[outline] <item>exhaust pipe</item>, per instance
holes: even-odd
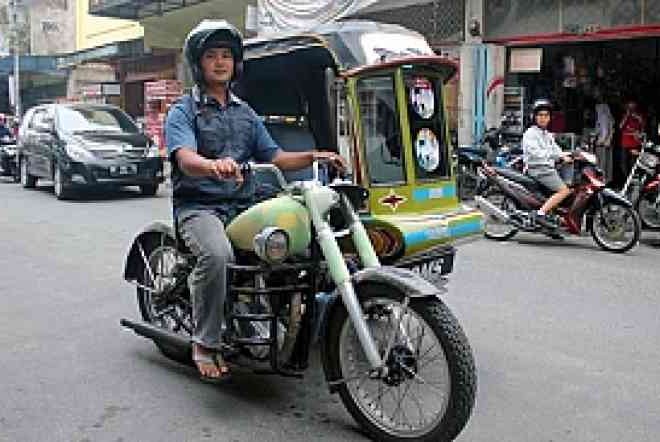
[[[489,201],[485,198],[477,195],[474,199],[476,204],[479,209],[503,222],[507,223],[510,222],[510,216],[504,211]]]
[[[164,329],[145,322],[135,322],[125,319],[120,319],[120,325],[122,326],[131,329],[137,334],[150,339],[156,343],[160,347],[166,347],[182,354],[187,354],[188,352],[192,353],[192,344],[189,340],[182,336]]]

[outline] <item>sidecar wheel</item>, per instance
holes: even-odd
[[[326,373],[331,380],[346,380],[337,387],[343,403],[352,416],[376,441],[451,441],[462,431],[472,412],[476,394],[476,370],[470,346],[458,322],[442,301],[437,298],[412,299],[404,311],[403,294],[392,287],[373,283],[361,285],[358,290],[365,315],[381,355],[385,352],[392,331],[398,322],[397,318],[402,317],[390,354],[386,358],[389,374],[384,378],[375,379],[369,375],[370,367],[344,306],[338,306],[330,320],[327,338],[328,353],[324,361]]]

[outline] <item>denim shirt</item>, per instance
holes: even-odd
[[[230,93],[225,107],[212,97],[200,93],[196,88],[191,94],[185,96],[170,108],[165,125],[165,136],[168,153],[172,166],[173,201],[175,217],[180,210],[188,208],[206,208],[216,211],[223,219],[232,218],[237,207],[249,207],[256,187],[252,179],[247,179],[240,187],[234,180],[220,180],[209,177],[190,177],[180,170],[174,155],[178,149],[186,147],[193,150],[203,157],[211,159],[230,157],[240,164],[249,161],[270,162],[279,149],[256,114],[249,105]]]

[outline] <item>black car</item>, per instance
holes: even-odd
[[[58,199],[68,198],[75,188],[107,186],[138,186],[143,194],[151,196],[156,195],[159,184],[163,182],[163,162],[158,149],[125,112],[112,105],[79,103],[75,104],[51,104],[34,107],[27,112],[19,129],[17,149],[21,185],[27,188],[35,186],[37,179],[53,180],[54,192]]]
[[[0,137],[0,176],[8,176],[13,178],[16,183],[18,180],[18,176],[16,158],[16,146],[15,139],[9,136]]]

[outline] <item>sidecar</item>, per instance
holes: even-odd
[[[481,212],[460,204],[456,190],[455,170],[444,102],[445,83],[456,74],[456,64],[435,54],[421,35],[400,26],[362,21],[348,21],[325,25],[308,32],[270,38],[253,39],[246,42],[244,72],[236,90],[262,117],[273,138],[286,150],[328,149],[335,146],[349,162],[353,181],[367,189],[370,196],[361,209],[361,216],[382,263],[414,268],[426,275],[449,273],[452,269],[455,244],[459,241],[478,237],[484,225]],[[299,179],[311,174],[304,171],[288,175],[290,179]]]

